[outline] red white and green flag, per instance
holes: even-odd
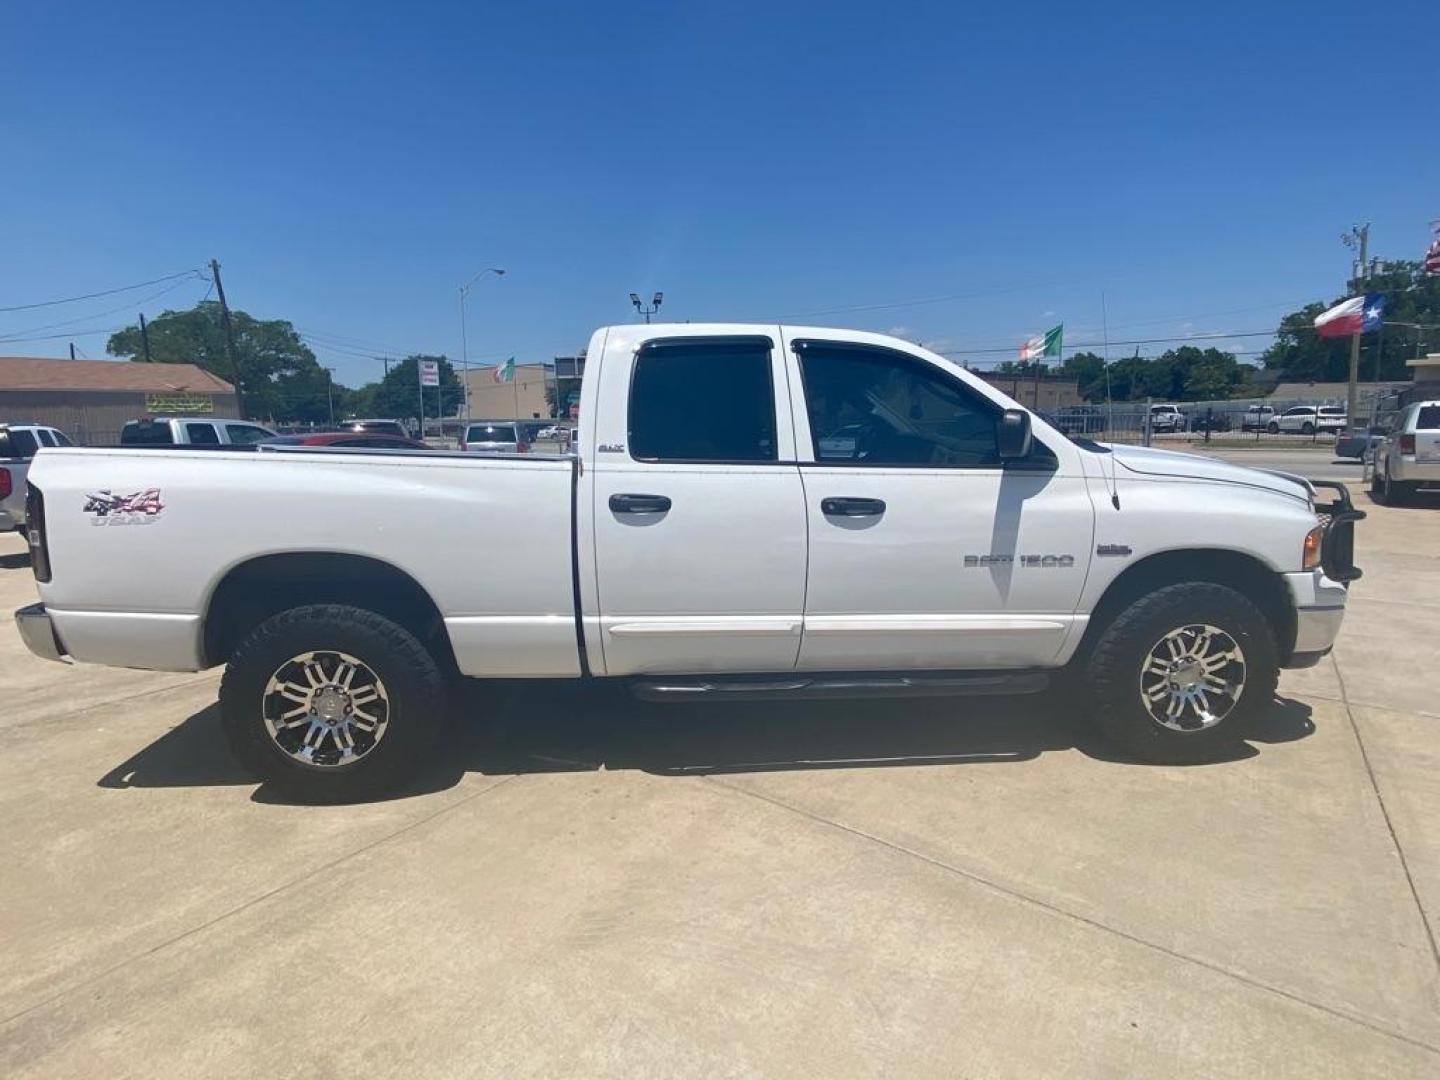
[[[513,381],[515,372],[515,362],[512,356],[504,364],[498,365],[493,369],[493,378],[495,382],[500,383]]]
[[[1060,357],[1063,343],[1063,323],[1042,334],[1028,339],[1021,347],[1019,356],[1022,361],[1035,360],[1046,357]]]

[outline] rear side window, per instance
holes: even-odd
[[[54,447],[56,443],[52,434],[48,429],[37,429],[36,434],[42,446],[47,447]]]
[[[775,405],[771,374],[772,341],[764,338],[739,338],[709,341],[657,342],[645,346],[636,357],[629,397],[628,435],[631,455],[638,460],[660,462],[760,462],[777,460]]]
[[[1440,429],[1440,405],[1424,405],[1418,411],[1415,425],[1417,430],[1435,430]]]
[[[226,431],[230,443],[241,445],[253,444],[261,440],[271,437],[271,433],[262,428],[240,424],[227,424]]]
[[[186,425],[188,442],[197,445],[219,445],[219,440],[218,434],[213,425],[206,423],[190,423]]]

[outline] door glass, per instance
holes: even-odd
[[[54,447],[56,443],[50,431],[42,428],[43,429],[37,429],[36,434],[42,446],[47,447]]]
[[[262,428],[247,425],[227,424],[226,429],[230,443],[244,445],[251,444],[270,437],[270,433]]]
[[[636,357],[629,399],[629,439],[631,456],[640,461],[723,462],[775,461],[777,457],[774,397],[771,376],[771,341],[757,338],[723,340],[680,344],[650,343]]]
[[[219,441],[218,434],[213,425],[206,423],[190,423],[186,425],[189,443],[196,445],[217,445]]]
[[[52,430],[51,433],[54,439],[54,442],[57,447],[69,447],[73,445],[72,441],[62,432],[58,430]]]
[[[827,347],[825,343],[805,342],[798,350],[816,462],[904,467],[998,467],[1000,463],[996,441],[997,408],[925,362],[889,350]]]

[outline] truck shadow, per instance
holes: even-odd
[[[469,773],[506,775],[629,769],[670,777],[806,770],[1009,764],[1031,760],[1046,752],[1075,750],[1098,760],[1125,762],[1085,726],[1074,722],[1059,695],[860,701],[779,702],[664,705],[639,702],[618,689],[520,683],[468,684],[458,700],[441,749],[413,783],[391,797],[402,798],[449,789]],[[227,753],[216,704],[196,713],[110,771],[97,783],[106,788],[241,785],[255,782]],[[1231,761],[1256,755],[1255,744],[1276,744],[1305,738],[1314,731],[1308,704],[1280,697],[1251,741],[1238,747]],[[262,786],[252,796],[258,801],[283,801]]]

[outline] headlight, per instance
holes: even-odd
[[[1321,562],[1321,550],[1325,527],[1322,525],[1318,525],[1306,534],[1303,545],[1302,562],[1302,569],[1307,570],[1313,569],[1319,566]]]

